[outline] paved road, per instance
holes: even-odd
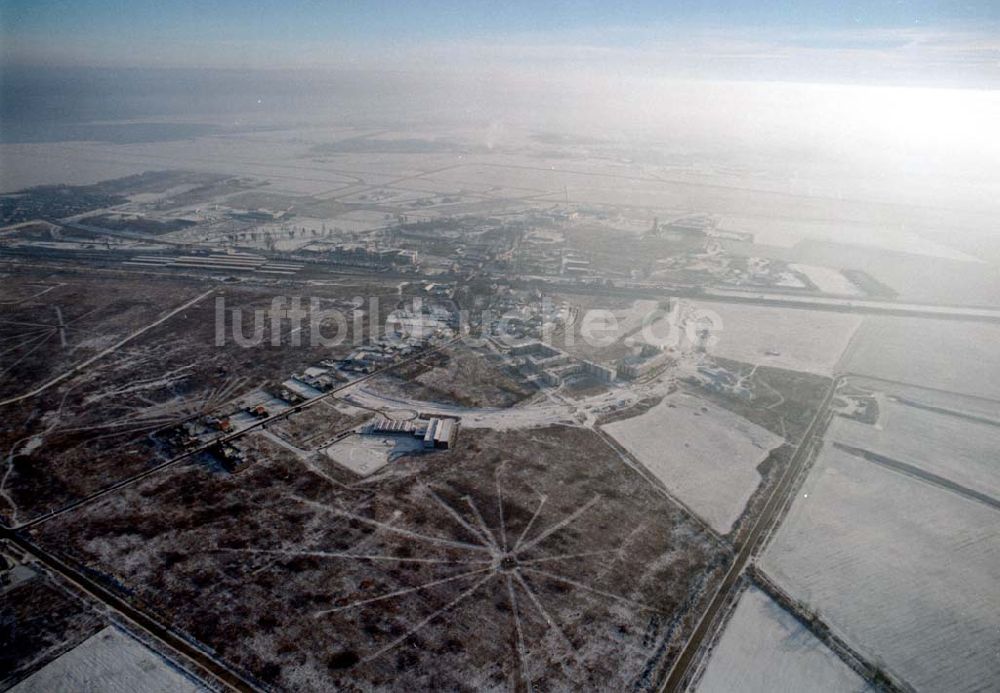
[[[137,482],[169,466],[200,453],[217,444],[230,441],[268,424],[306,408],[358,383],[441,350],[455,343],[455,339],[378,370],[279,413],[261,420],[248,427],[205,444],[54,511],[12,528],[0,526],[0,539],[7,539],[53,571],[110,608],[137,627],[184,656],[193,667],[221,682],[231,689],[239,691],[256,691],[256,687],[236,672],[167,628],[67,562],[36,545],[21,530],[29,529],[53,518],[92,502],[108,494]]]
[[[519,284],[553,294],[600,295],[659,300],[669,297],[725,304],[744,304],[780,308],[828,312],[926,318],[1000,324],[1000,309],[977,306],[921,304],[884,300],[860,299],[846,299],[823,295],[803,295],[765,294],[723,290],[710,287],[704,289],[693,285],[604,287],[599,285],[584,285],[568,282],[557,282],[544,277],[533,280],[515,280],[515,284]]]
[[[121,598],[89,577],[60,559],[46,552],[15,532],[5,528],[0,528],[0,538],[10,542],[68,581],[104,604],[133,625],[184,657],[183,663],[202,676],[222,683],[229,689],[239,691],[254,691],[259,690],[239,674],[171,631],[141,611],[134,608]]]
[[[163,315],[155,321],[131,333],[111,346],[75,365],[68,370],[37,387],[23,394],[1,401],[0,406],[18,402],[41,393],[54,385],[79,372],[98,360],[116,351],[130,341],[161,324],[173,316],[199,302],[215,291],[213,288],[197,296]]]
[[[82,506],[154,474],[170,466],[208,450],[212,447],[232,441],[250,432],[287,417],[360,383],[449,347],[460,340],[456,338],[440,345],[372,372],[280,412],[261,419],[240,430],[221,436],[157,465],[70,503],[62,507],[39,516],[29,521],[13,527],[14,530],[27,529]]]
[[[693,633],[669,671],[662,690],[669,693],[679,693],[684,690],[685,680],[690,668],[695,662],[703,642],[714,633],[716,618],[761,541],[767,536],[767,532],[782,509],[794,489],[794,482],[810,458],[816,434],[824,427],[833,395],[845,375],[834,379],[809,427],[803,437],[796,452],[778,483],[775,487],[742,545],[738,549],[734,561],[723,578],[717,591],[697,624]]]
[[[507,277],[513,287],[536,289],[546,293],[621,297],[659,300],[670,297],[718,303],[759,305],[772,307],[844,313],[928,318],[994,324],[1000,323],[1000,308],[977,305],[944,305],[873,299],[864,297],[848,298],[819,294],[766,293],[732,290],[721,287],[702,287],[688,284],[606,286],[578,283],[545,276],[514,276]],[[86,263],[112,267],[118,272],[142,274],[152,272],[185,276],[203,276],[195,272],[220,273],[217,269],[184,268],[185,272],[173,266],[156,267],[151,266],[132,271],[120,263],[133,255],[151,252],[119,249],[105,251],[65,250],[28,246],[0,248],[0,257],[27,258],[37,260],[31,267],[49,267],[60,262]],[[382,279],[397,279],[412,281],[423,275],[387,268],[370,268],[331,264],[291,253],[270,253],[255,248],[254,253],[274,260],[303,263],[304,267],[290,281],[334,277],[375,276]],[[445,274],[438,277],[438,281],[449,282],[460,278],[456,275]]]

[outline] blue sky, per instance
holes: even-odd
[[[124,31],[139,37],[203,38],[249,40],[395,39],[400,38],[450,39],[516,33],[592,29],[610,26],[645,26],[662,23],[727,28],[795,27],[811,29],[842,29],[850,27],[900,28],[917,26],[974,25],[1000,20],[1000,4],[992,0],[945,1],[941,0],[848,0],[841,2],[810,0],[761,1],[735,0],[653,2],[649,0],[634,2],[486,2],[479,0],[374,1],[370,2],[219,0],[212,2],[181,0],[0,0],[4,35],[39,36],[88,34],[94,41],[118,38]]]
[[[813,69],[820,79],[834,78],[842,61],[846,80],[894,71],[918,78],[926,67],[933,75],[949,67],[966,82],[992,84],[1000,65],[1000,1],[984,0],[771,1],[734,0],[651,2],[501,2],[428,0],[363,2],[227,0],[0,0],[0,60],[5,64],[195,67],[363,67],[435,69],[534,65],[537,70],[598,68],[667,72],[682,77],[726,77],[731,73],[758,74],[765,79],[806,78]]]

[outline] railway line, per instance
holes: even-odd
[[[762,546],[775,522],[780,516],[813,452],[818,433],[824,429],[830,413],[829,407],[836,389],[845,376],[838,376],[832,382],[818,410],[784,473],[765,504],[743,543],[737,549],[733,561],[683,649],[672,665],[661,689],[662,693],[682,693],[705,642],[715,632],[717,619],[747,566],[757,550]]]

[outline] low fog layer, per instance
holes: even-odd
[[[996,91],[858,85],[700,81],[564,73],[560,76],[493,72],[442,74],[329,70],[268,71],[35,68],[11,68],[3,72],[0,124],[4,145],[38,142],[103,141],[113,145],[275,129],[315,129],[352,127],[434,132],[440,139],[453,130],[487,148],[517,145],[509,131],[526,129],[586,143],[617,146],[650,164],[694,157],[707,164],[741,165],[792,191],[881,200],[909,201],[994,211],[1000,188],[1000,143],[990,132],[1000,117],[1000,95]],[[8,191],[29,185],[64,182],[41,161],[38,169],[11,160],[3,168],[2,188]]]

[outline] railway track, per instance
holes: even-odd
[[[685,688],[690,673],[705,640],[714,633],[717,619],[730,594],[756,551],[768,535],[768,531],[781,512],[795,487],[795,482],[811,457],[817,433],[823,428],[829,414],[829,406],[835,391],[845,376],[838,376],[832,382],[817,412],[805,433],[793,457],[744,541],[737,550],[733,562],[723,578],[714,596],[700,618],[687,642],[668,672],[666,679],[661,689],[662,693],[681,693]]]
[[[65,506],[13,527],[0,526],[0,539],[11,542],[53,572],[110,609],[132,625],[179,655],[192,670],[217,682],[227,689],[237,691],[258,691],[258,687],[240,673],[232,669],[138,608],[134,607],[116,593],[64,559],[31,541],[28,530],[54,518],[91,503],[109,494],[133,484],[221,443],[230,441],[320,402],[354,385],[448,347],[457,342],[457,338],[354,380],[284,411],[261,420],[242,430],[223,436],[89,495]]]

